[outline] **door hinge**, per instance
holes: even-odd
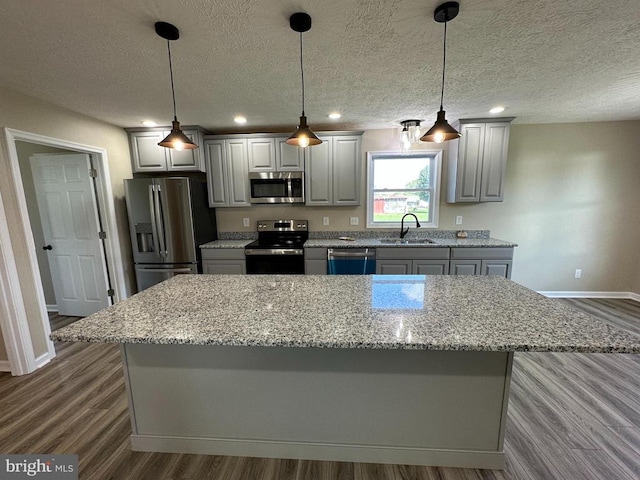
[[[107,295],[111,297],[112,297],[116,294],[115,293],[114,289],[108,289],[107,291]]]
[[[99,239],[103,239],[103,240],[107,238],[106,232],[105,231],[101,231],[97,233],[99,234],[98,235]]]
[[[89,171],[89,176],[93,178],[97,178],[97,170],[93,168],[90,168]]]

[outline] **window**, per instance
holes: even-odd
[[[417,216],[422,227],[437,228],[438,218],[439,188],[442,151],[421,151],[404,154],[391,152],[368,152],[368,161],[367,223],[367,227],[394,228],[399,227],[403,216],[409,212]]]

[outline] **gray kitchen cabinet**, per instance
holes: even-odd
[[[480,202],[503,201],[510,126],[513,117],[485,119],[460,119],[459,126],[462,135],[460,139],[449,142],[448,175],[447,195],[446,201],[450,203],[463,202]]]
[[[201,249],[202,257],[203,274],[246,274],[246,265],[244,249],[229,249],[221,248],[219,249]]]
[[[498,275],[507,278],[511,278],[513,251],[513,247],[479,248],[451,248],[450,273],[456,275]]]
[[[449,248],[412,248],[390,247],[388,248],[376,248],[376,274],[389,275],[404,275],[411,274],[434,275],[445,275],[449,273]]]
[[[151,172],[205,171],[204,153],[202,148],[203,140],[203,130],[197,127],[188,127],[182,130],[185,135],[201,148],[179,151],[162,147],[157,144],[171,132],[168,127],[153,129],[127,129],[131,151],[132,167],[134,173]]]
[[[304,171],[304,149],[299,147],[290,145],[286,143],[287,137],[280,137],[275,138],[276,150],[276,171]]]
[[[327,275],[328,268],[327,267],[327,248],[304,248],[305,262],[305,274],[310,275]]]
[[[333,134],[322,134],[317,136],[324,142],[319,145],[307,148],[305,152],[306,162],[306,205],[310,206],[319,205],[347,206],[348,205],[360,205],[361,154],[361,145],[362,141],[361,132],[357,134],[338,135],[334,131]]]
[[[276,143],[274,138],[247,138],[247,144],[249,168],[249,172],[270,172],[276,170]]]
[[[222,140],[214,140],[208,139],[204,141],[205,157],[210,207],[231,207],[250,206],[248,172],[247,140],[243,138],[233,138]]]

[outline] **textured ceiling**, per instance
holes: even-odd
[[[172,44],[178,113],[181,124],[198,124],[215,132],[291,130],[296,126],[301,107],[298,34],[289,29],[288,17],[297,10],[309,13],[314,23],[304,36],[306,111],[312,129],[366,129],[395,127],[403,119],[416,118],[431,123],[439,106],[443,27],[431,18],[439,0],[59,0],[24,0],[3,2],[0,23],[0,86],[121,126],[139,126],[145,118],[169,125],[172,116],[166,42],[154,34],[155,21],[167,21],[179,27],[182,37]],[[504,116],[515,116],[518,123],[578,122],[640,119],[640,3],[636,0],[595,1],[519,0],[461,0],[460,15],[448,25],[447,74],[444,106],[449,120],[485,116],[493,105],[505,105]],[[250,122],[240,129],[231,121],[235,114],[244,114]],[[343,114],[336,123],[326,117],[333,110]]]

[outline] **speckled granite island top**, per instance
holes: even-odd
[[[397,276],[387,275],[353,276],[253,275],[180,275],[53,333],[51,339],[66,341],[216,345],[386,349],[505,351],[640,352],[640,338],[602,323],[556,300],[546,298],[509,280],[495,276]]]

